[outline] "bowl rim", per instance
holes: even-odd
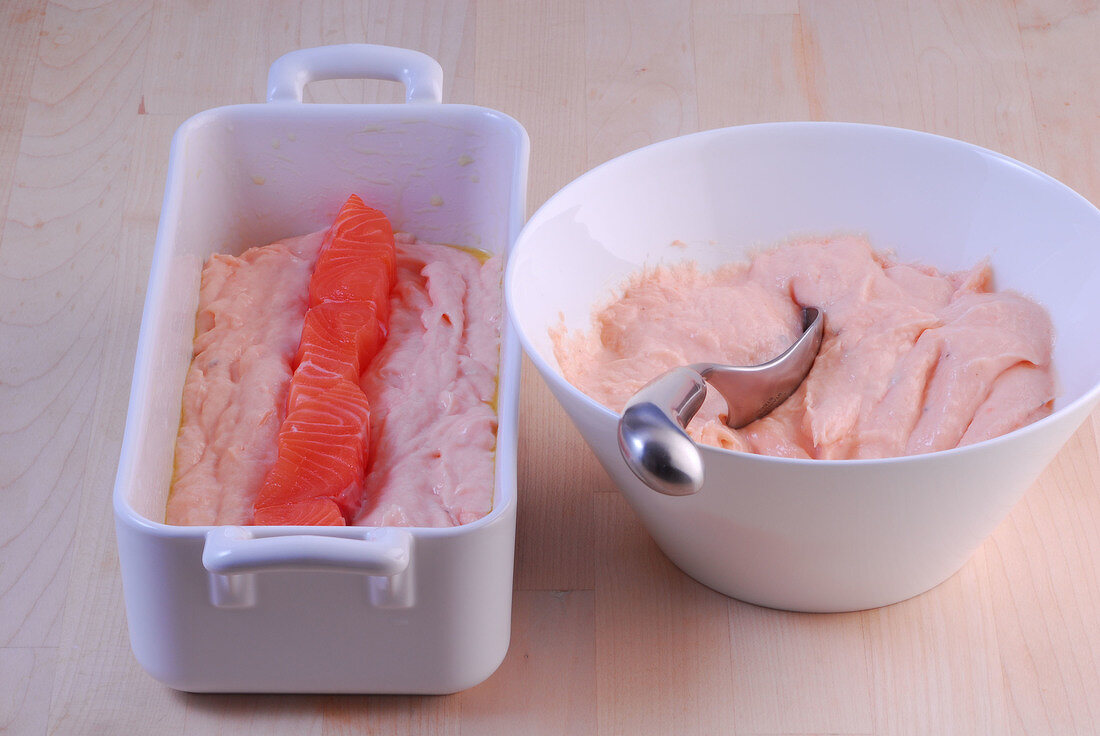
[[[569,190],[606,169],[649,154],[655,150],[683,145],[689,140],[739,134],[760,129],[793,130],[820,130],[893,136],[900,139],[915,140],[977,154],[1017,168],[1058,190],[1091,211],[1100,225],[1100,209],[1071,187],[1038,169],[999,152],[952,137],[908,128],[876,124],[834,121],[781,121],[730,126],[705,130],[657,141],[619,155],[599,164],[576,177],[545,200],[523,226],[510,251],[504,277],[505,306],[525,353],[546,381],[577,398],[587,411],[597,413],[603,421],[617,421],[619,414],[590,397],[571,383],[536,350],[515,310],[512,294],[517,287],[516,264],[530,234],[539,226],[549,211]],[[696,443],[702,452],[716,452],[750,461],[802,467],[844,467],[898,465],[981,452],[1007,442],[1015,442],[1065,420],[1069,415],[1090,409],[1100,398],[1100,380],[1079,397],[1038,420],[1001,435],[967,445],[920,454],[877,458],[825,459],[783,457],[751,453]]]

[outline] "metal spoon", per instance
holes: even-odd
[[[803,333],[795,343],[779,356],[763,364],[749,367],[707,363],[698,363],[670,370],[647,384],[628,401],[618,425],[619,446],[625,461],[635,475],[653,489],[668,495],[689,495],[698,491],[704,482],[704,469],[699,449],[683,429],[703,404],[708,383],[722,394],[727,404],[726,424],[733,428],[740,428],[768,414],[795,392],[809,371],[820,348],[824,324],[824,314],[818,307],[803,308]]]

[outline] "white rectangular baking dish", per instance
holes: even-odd
[[[380,46],[348,45],[301,50],[282,57],[270,68],[268,102],[210,109],[186,121],[175,134],[137,353],[131,398],[114,493],[117,538],[132,649],[150,675],[177,689],[193,691],[451,693],[483,681],[501,664],[509,642],[516,505],[516,440],[519,369],[518,343],[509,324],[504,325],[499,386],[499,420],[493,511],[475,523],[453,528],[174,527],[163,524],[185,373],[190,361],[201,264],[213,252],[230,252],[327,227],[351,191],[388,214],[395,227],[426,240],[474,246],[498,253],[507,251],[523,223],[529,141],[518,122],[491,109],[441,103],[441,69],[433,59],[417,52]],[[302,104],[302,87],[311,80],[332,78],[380,78],[405,82],[407,104],[345,105]]]

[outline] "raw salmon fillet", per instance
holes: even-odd
[[[295,359],[295,370],[319,377],[342,378],[356,382],[380,347],[385,338],[383,327],[373,306],[354,303],[324,302],[306,312],[301,340]],[[297,402],[292,398],[290,403],[291,407]]]
[[[277,457],[255,500],[253,523],[268,525],[344,525],[353,519],[363,502],[363,480],[369,455],[370,407],[358,381],[384,340],[389,314],[389,295],[396,277],[396,256],[392,228],[383,213],[366,206],[357,195],[350,196],[327,235],[309,285],[309,302],[288,395],[287,414],[278,433]]]
[[[364,466],[369,432],[369,404],[358,384],[342,379],[328,382],[324,391],[311,395],[290,411],[280,430],[278,438],[278,456],[257,498],[254,524],[296,524],[309,523],[296,520],[302,511],[299,506],[316,509],[321,501],[333,520],[320,523],[343,525],[345,516],[355,513],[362,503]]]

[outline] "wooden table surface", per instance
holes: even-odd
[[[256,733],[635,734],[1100,733],[1100,414],[1090,419],[962,571],[926,595],[885,609],[842,615],[801,615],[765,610],[725,598],[685,577],[658,552],[530,366],[525,369],[520,444],[520,495],[512,643],[507,660],[485,684],[449,697],[201,696],[171,691],[142,672],[129,651],[110,505],[140,316],[172,132],[187,116],[212,106],[262,100],[267,66],[286,50],[361,40],[410,47],[433,54],[445,68],[445,100],[496,107],[520,119],[531,135],[530,208],[589,167],[646,143],[707,128],[775,120],[851,120],[923,129],[987,146],[1039,167],[1100,203],[1100,8],[1088,1],[883,2],[787,0],[620,2],[477,0],[441,2],[217,2],[210,0],[19,0],[0,4],[0,219],[0,730],[16,734]],[[400,88],[384,83],[322,82],[307,90],[314,101],[397,101]]]

